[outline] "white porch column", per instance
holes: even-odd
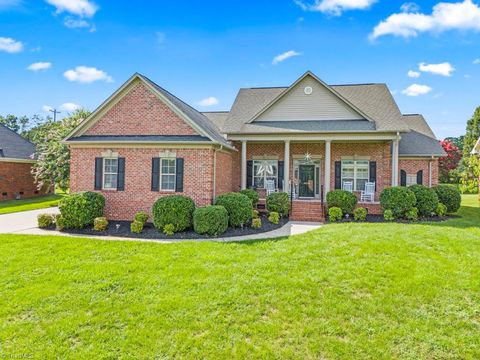
[[[247,185],[247,143],[244,139],[244,141],[242,141],[241,160],[241,190],[246,189]]]
[[[326,140],[325,143],[325,155],[324,176],[324,200],[326,200],[326,195],[330,190],[331,167],[331,140]]]
[[[289,167],[290,163],[290,141],[286,139],[285,143],[284,154],[284,172],[283,176],[284,180],[283,189],[284,193],[289,191],[289,185],[290,171]]]
[[[392,148],[392,186],[398,186],[399,160],[399,140],[398,139],[394,140],[393,139]]]

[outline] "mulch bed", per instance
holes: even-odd
[[[105,236],[147,239],[160,239],[164,240],[187,239],[211,239],[213,236],[205,235],[199,235],[192,230],[176,233],[171,236],[166,235],[162,232],[158,232],[154,227],[152,223],[147,223],[144,228],[143,232],[139,234],[133,233],[130,230],[131,221],[110,221],[106,231],[96,231],[91,227],[83,229],[74,229],[62,230],[63,233],[94,236]],[[274,224],[270,223],[265,215],[261,215],[262,223],[262,227],[258,229],[250,228],[252,227],[236,228],[228,228],[226,232],[217,237],[222,238],[258,234],[278,229],[288,222],[288,218],[284,218],[280,219],[279,224]],[[45,229],[48,230],[55,230],[55,226]]]
[[[400,223],[407,223],[411,224],[429,222],[440,222],[448,220],[453,218],[456,216],[445,216],[421,217],[416,221],[412,221],[403,219],[399,219],[392,221],[386,221],[382,215],[367,215],[366,220],[362,223],[389,223],[393,222]],[[336,223],[343,223],[358,222],[354,220],[353,215],[348,218],[344,218]]]

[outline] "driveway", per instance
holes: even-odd
[[[51,208],[34,210],[0,215],[0,233],[41,233],[37,227],[37,215],[43,213],[58,213],[59,211],[57,207],[53,207]]]

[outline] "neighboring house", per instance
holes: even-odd
[[[359,195],[367,182],[375,182],[375,202],[364,204],[372,212],[379,212],[378,195],[387,186],[419,183],[430,186],[438,183],[438,158],[445,153],[422,115],[402,115],[385,84],[328,85],[308,71],[289,87],[245,88],[240,90],[230,111],[201,113],[140,74],[135,74],[70,134],[66,140],[71,150],[71,191],[92,190],[102,192],[106,198],[106,215],[112,219],[132,219],[136,210],[150,211],[153,203],[159,196],[176,193],[191,196],[198,206],[210,204],[218,194],[250,187],[257,189],[263,199],[270,184],[276,191],[288,191],[293,200],[291,218],[302,220],[322,220],[322,199],[329,190],[349,186]]]
[[[35,161],[33,157],[35,152],[35,148],[33,144],[28,141],[15,132],[0,124],[0,201],[5,200],[33,197],[40,194],[36,186],[33,175],[31,173],[31,168]]]

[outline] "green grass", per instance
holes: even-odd
[[[226,359],[237,358],[385,359],[479,359],[480,355],[480,210],[476,196],[466,196],[459,217],[442,223],[424,224],[339,224],[327,225],[311,233],[274,241],[257,241],[238,243],[183,243],[167,244],[103,241],[81,238],[45,236],[0,235],[0,358],[192,358]]]
[[[34,198],[23,199],[19,200],[12,200],[4,201],[0,202],[0,214],[5,214],[38,209],[53,207],[57,206],[59,201],[64,195],[62,194],[54,194],[50,195],[47,195]]]

